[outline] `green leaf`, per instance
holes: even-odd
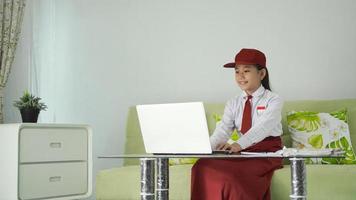
[[[356,159],[352,146],[350,145],[349,144],[346,138],[347,137],[343,137],[338,140],[332,142],[326,145],[326,148],[333,148],[331,149],[339,148],[346,152],[344,153],[345,158],[323,158],[322,160],[322,164],[356,164]]]
[[[199,159],[197,158],[169,158],[169,165],[174,165],[189,164],[193,164]]]
[[[221,121],[222,117],[222,116],[215,113],[214,112],[213,117],[216,123],[220,121]]]
[[[349,148],[349,144],[346,138],[347,137],[343,137],[338,140],[339,144],[339,147],[346,150],[347,149]]]
[[[347,110],[345,107],[344,109],[337,111],[331,112],[330,115],[336,118],[345,122],[346,123],[348,122],[347,115]]]
[[[302,111],[298,112],[289,113],[287,116],[287,120],[288,126],[299,131],[303,131],[310,132],[317,130],[320,126],[320,119],[316,112]]]
[[[26,90],[24,92],[22,97],[20,97],[20,100],[14,101],[14,103],[13,105],[21,110],[24,109],[31,109],[46,110],[47,108],[47,106],[43,103],[39,101],[42,99],[31,94]]]
[[[232,134],[231,137],[231,138],[233,141],[237,141],[239,137],[237,133],[237,130],[235,129]]]
[[[310,158],[306,158],[305,160],[305,164],[314,164],[313,160]]]
[[[322,134],[318,134],[316,135],[312,135],[312,136],[308,138],[308,143],[311,145],[315,148],[319,149],[323,147],[323,139]]]

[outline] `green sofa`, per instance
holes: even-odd
[[[347,200],[356,199],[356,165],[307,165],[307,185],[308,199],[315,200],[326,200],[330,199]],[[140,169],[138,159],[125,159],[123,167],[108,169],[100,171],[97,175],[96,184],[96,200],[119,200],[140,199]],[[293,110],[305,110],[321,112],[330,112],[343,108],[347,108],[348,112],[350,133],[353,147],[355,150],[356,140],[356,99],[342,99],[340,100],[310,100],[288,101],[284,104],[282,121],[284,133],[283,137],[284,145],[290,148],[291,144],[291,139],[286,124],[286,112]],[[183,200],[190,199],[190,176],[192,164],[170,166],[170,181],[169,185],[170,189],[169,194],[171,200]],[[145,153],[144,149],[135,107],[130,107],[128,115],[125,154],[140,153]],[[277,170],[273,176],[271,189],[273,200],[284,200],[289,198],[291,184],[290,179],[290,167],[286,159],[284,168]],[[215,126],[214,113],[223,114],[224,104],[204,104],[210,132],[214,130]]]

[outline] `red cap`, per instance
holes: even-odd
[[[266,58],[263,52],[260,51],[256,49],[249,49],[243,48],[245,49],[241,49],[239,53],[235,56],[235,62],[233,63],[228,63],[223,66],[226,68],[235,68],[235,65],[238,64],[255,65],[259,65],[262,67],[266,67]]]

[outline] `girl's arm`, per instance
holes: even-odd
[[[272,97],[269,103],[268,104],[266,109],[262,115],[257,119],[259,120],[253,125],[249,131],[248,131],[243,135],[236,141],[242,148],[243,149],[245,149],[261,141],[267,137],[270,136],[272,130],[281,123],[281,119],[282,119],[281,115],[283,104],[283,102],[281,98],[277,95],[273,97]]]
[[[210,138],[210,142],[213,150],[216,150],[217,146],[219,145],[227,142],[231,136],[232,132],[235,127],[234,122],[233,105],[233,100],[231,100],[226,103],[223,116],[221,121],[217,124],[216,128],[213,134]]]

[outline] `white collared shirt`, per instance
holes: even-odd
[[[244,90],[242,94],[231,99],[226,103],[223,116],[221,122],[218,123],[214,132],[210,139],[211,145],[214,151],[219,144],[226,143],[229,139],[234,129],[238,129],[239,138],[236,142],[244,149],[245,149],[261,141],[269,136],[278,136],[282,135],[281,113],[283,104],[282,99],[276,94],[266,89],[261,85],[252,95],[251,103],[252,109],[252,127],[243,135],[240,133],[243,111],[248,94]]]

